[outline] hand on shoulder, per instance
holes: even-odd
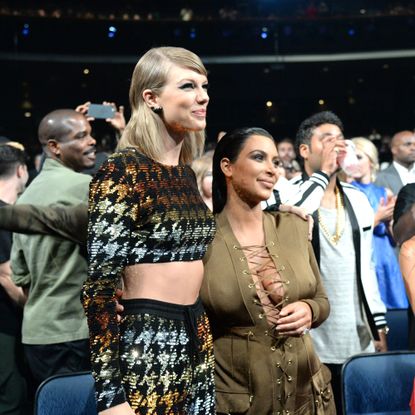
[[[279,207],[279,212],[291,213],[304,220],[308,222],[308,240],[312,241],[312,234],[314,223],[313,217],[307,213],[307,212],[304,208],[295,206],[281,204]]]

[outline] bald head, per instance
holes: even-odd
[[[393,160],[404,166],[408,168],[415,162],[415,134],[411,131],[407,130],[396,133],[392,138],[391,145],[391,151],[393,156]]]
[[[403,131],[401,131],[396,133],[392,138],[391,143],[391,148],[394,146],[402,144],[402,143],[405,139],[409,137],[409,138],[414,136],[414,132],[407,130]]]
[[[95,147],[96,141],[91,135],[91,126],[84,115],[71,109],[62,109],[53,111],[45,116],[40,123],[38,131],[39,140],[42,145],[44,151],[48,157],[59,161],[65,166],[77,172],[93,167],[95,163]]]
[[[81,119],[79,118],[85,119],[82,114],[71,109],[60,109],[51,112],[44,117],[39,124],[38,133],[38,138],[43,148],[46,147],[49,140],[53,139],[60,142],[72,132],[74,121]]]

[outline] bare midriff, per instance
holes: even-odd
[[[139,264],[126,267],[124,271],[123,284],[123,299],[136,299],[141,298],[152,299],[170,303],[185,305],[194,304],[199,296],[199,292],[203,278],[203,263],[201,259],[196,261],[176,262],[149,264]]]

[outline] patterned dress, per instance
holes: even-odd
[[[98,172],[90,185],[88,240],[89,271],[82,295],[90,332],[92,368],[96,383],[97,406],[100,411],[127,401],[138,414],[214,413],[212,340],[208,321],[199,302],[191,306],[180,306],[153,300],[125,300],[125,319],[118,325],[115,307],[115,292],[126,266],[143,263],[159,263],[201,260],[214,235],[214,218],[200,197],[193,171],[188,165],[168,166],[159,163],[130,148],[111,156]]]

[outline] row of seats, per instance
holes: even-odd
[[[343,388],[343,410],[346,415],[411,415],[409,406],[415,373],[415,352],[403,351],[355,355],[344,364],[342,372]],[[40,386],[36,396],[35,407],[35,415],[97,415],[94,394],[94,381],[89,371],[75,374],[58,375],[48,379]]]
[[[343,367],[342,377],[343,381],[343,410],[345,415],[356,415],[360,414],[373,415],[397,415],[410,414],[409,404],[415,375],[415,352],[398,351],[408,348],[408,323],[407,310],[388,310],[387,318],[390,329],[388,337],[388,344],[390,352],[386,353],[356,355],[348,360]],[[73,374],[60,375],[49,378],[40,386],[35,398],[35,415],[97,415],[94,394],[94,380],[89,372]]]

